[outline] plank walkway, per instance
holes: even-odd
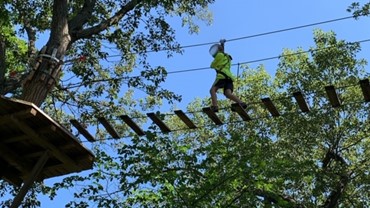
[[[331,85],[325,87],[326,97],[327,95],[328,103],[334,108],[339,108],[342,104],[340,97],[341,96],[337,93],[337,89]],[[301,112],[306,113],[311,110],[304,93],[300,91],[292,93],[292,96],[295,100],[297,106]],[[277,117],[281,116],[281,113],[274,103],[270,98],[266,97],[261,99],[261,103],[264,107],[269,113],[272,117]],[[119,116],[123,122],[129,126],[138,136],[145,136],[146,134],[144,130],[140,128],[138,124],[136,124],[134,120],[127,115]],[[151,113],[147,113],[148,118],[150,118],[154,124],[156,124],[163,133],[168,133],[172,131],[161,119],[159,114]],[[243,121],[249,121],[254,119],[248,113],[248,106],[245,110],[238,104],[235,103],[231,105],[231,109],[240,116]],[[197,125],[188,117],[186,113],[181,110],[175,110],[174,113],[189,129],[196,129]],[[201,110],[216,125],[223,125],[224,123],[220,117],[216,113],[212,111],[210,107],[206,107]],[[363,96],[365,102],[370,102],[370,85],[368,79],[364,79],[359,81]],[[102,117],[99,117],[98,120],[106,129],[109,134],[114,138],[118,139],[120,136],[114,128],[108,121],[108,120]],[[93,142],[95,140],[80,123],[76,120],[71,120],[72,125],[89,141]]]

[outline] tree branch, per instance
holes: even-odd
[[[94,8],[96,4],[96,0],[85,0],[82,8],[75,17],[74,17],[69,21],[68,26],[69,24],[69,29],[71,32],[72,33],[78,30],[82,29],[83,25],[91,18],[93,11]]]
[[[337,207],[338,203],[338,202],[344,191],[349,181],[349,176],[346,174],[342,174],[340,178],[340,180],[337,186],[330,194],[322,207],[327,208],[332,208]]]
[[[27,73],[25,73],[20,76],[15,78],[9,79],[4,79],[4,81],[0,89],[0,93],[1,95],[5,95],[5,94],[13,92],[17,89],[21,87],[22,87],[22,81],[26,79],[27,78],[29,74]]]
[[[91,37],[92,35],[100,33],[100,32],[105,30],[111,26],[119,22],[127,13],[133,9],[139,4],[143,1],[141,0],[132,0],[125,5],[117,12],[110,18],[104,21],[97,25],[80,31],[73,34],[71,34],[72,38],[72,42],[74,42],[77,40]]]
[[[28,57],[34,57],[36,53],[36,48],[35,44],[36,42],[36,32],[32,27],[28,20],[26,19],[24,19],[24,27],[26,31],[28,38]]]
[[[338,203],[338,202],[350,180],[350,176],[351,174],[344,170],[343,171],[340,175],[340,179],[335,188],[333,189],[322,207],[327,208],[332,208],[337,207]],[[342,157],[337,153],[330,149],[329,149],[325,156],[324,160],[323,161],[323,168],[325,169],[328,165],[331,160],[337,161],[338,162],[342,165],[346,167],[348,165],[344,159],[343,157]]]
[[[270,203],[273,203],[279,205],[279,202],[284,201],[284,202],[289,204],[290,206],[288,207],[301,207],[294,199],[288,196],[283,195],[274,193],[270,191],[266,191],[262,189],[255,189],[253,193],[261,197],[262,197]]]

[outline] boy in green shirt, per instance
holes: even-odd
[[[209,52],[214,58],[211,64],[211,68],[215,69],[217,73],[216,78],[210,90],[212,104],[211,108],[214,112],[218,112],[217,97],[217,91],[221,88],[223,88],[225,96],[229,99],[235,102],[240,104],[241,107],[245,108],[247,107],[245,103],[241,101],[238,97],[233,94],[233,81],[235,81],[235,77],[230,70],[232,57],[224,52],[224,43],[227,41],[223,39],[220,42],[220,44],[215,44],[210,48]]]

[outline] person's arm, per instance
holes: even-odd
[[[225,45],[226,39],[221,39],[220,42],[221,47],[222,45],[223,51],[224,53],[225,49]]]

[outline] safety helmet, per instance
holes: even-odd
[[[220,45],[219,44],[215,44],[211,46],[209,50],[210,55],[214,57],[217,53],[218,51],[219,53]]]

